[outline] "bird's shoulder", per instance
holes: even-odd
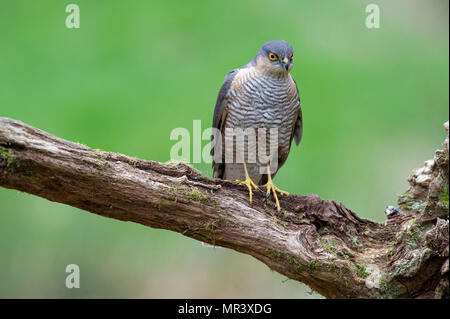
[[[255,66],[252,64],[248,64],[244,66],[236,70],[236,71],[232,80],[231,84],[231,88],[234,90],[239,90],[249,79],[251,75],[255,73]]]
[[[216,102],[214,113],[213,123],[213,127],[219,128],[222,116],[225,111],[226,101],[229,94],[230,90],[238,90],[245,81],[247,75],[251,72],[254,66],[250,63],[238,68],[234,69],[228,72],[220,89],[218,95]]]
[[[234,69],[230,71],[229,71],[225,77],[224,81],[219,91],[216,102],[214,111],[213,120],[213,127],[215,128],[219,128],[221,120],[222,115],[224,111],[224,107],[225,101],[231,86],[236,73],[238,73],[239,69]]]
[[[297,84],[295,80],[291,74],[289,74],[289,85],[291,89],[291,90],[294,94],[299,95],[299,90]]]

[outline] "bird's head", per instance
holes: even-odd
[[[275,40],[266,43],[261,47],[256,58],[256,62],[257,66],[262,67],[265,71],[276,74],[287,74],[291,69],[293,65],[293,47],[287,42],[283,40]]]

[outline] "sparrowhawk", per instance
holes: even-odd
[[[218,95],[213,118],[213,140],[211,152],[213,156],[213,169],[215,178],[233,180],[248,187],[250,203],[252,199],[252,190],[260,184],[267,188],[267,196],[273,195],[277,209],[280,212],[280,206],[276,192],[286,195],[289,194],[277,188],[272,180],[280,167],[284,164],[289,154],[292,138],[298,146],[302,137],[302,113],[297,85],[290,73],[293,63],[293,47],[284,40],[276,40],[265,43],[260,49],[257,55],[248,63],[242,67],[231,71],[227,74]],[[270,164],[265,156],[265,161],[261,160],[263,152],[258,148],[266,145],[265,154],[272,148],[277,151]],[[241,139],[235,133],[237,129],[241,129],[243,133]],[[239,151],[242,152],[243,160],[237,161]],[[232,155],[232,161],[226,159],[227,152]],[[256,162],[250,155],[258,152]],[[242,142],[243,148],[237,148],[238,140]],[[275,168],[271,166],[275,161]],[[254,132],[253,137],[249,133]]]

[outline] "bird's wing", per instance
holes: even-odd
[[[226,106],[227,99],[227,95],[229,91],[234,78],[240,69],[234,69],[227,74],[218,95],[214,111],[213,119],[213,123],[212,127],[223,133],[223,125],[225,121],[227,113]],[[223,178],[224,168],[223,158],[220,164],[214,161],[214,152],[215,148],[213,146],[211,149],[211,156],[213,156],[213,160],[212,164],[213,168],[213,176],[216,178]],[[222,158],[224,155],[222,153]]]
[[[298,114],[297,118],[295,122],[293,133],[293,137],[295,141],[295,144],[298,146],[302,138],[303,131],[302,118],[301,102],[300,99],[298,87],[293,77],[291,76],[292,81],[293,79],[293,84],[295,87],[297,93],[299,104],[298,110]]]
[[[240,69],[235,69],[229,72],[228,72],[222,85],[219,92],[216,103],[214,111],[213,120],[213,127],[216,128],[220,129],[221,123],[221,121],[224,116],[225,103],[224,103],[227,95],[231,86],[233,79],[239,70]]]

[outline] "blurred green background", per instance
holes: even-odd
[[[63,138],[105,150],[158,161],[167,161],[174,142],[169,139],[172,129],[183,126],[192,131],[192,120],[202,120],[202,128],[210,126],[217,93],[227,72],[248,62],[265,41],[284,38],[294,46],[296,60],[292,73],[299,85],[304,117],[304,138],[299,148],[293,147],[288,161],[276,177],[277,185],[291,193],[318,193],[322,198],[340,201],[363,217],[383,222],[385,206],[395,204],[397,196],[407,188],[407,178],[413,168],[420,167],[442,144],[444,133],[442,125],[448,118],[448,53],[448,0],[360,1],[355,0],[289,1],[143,1],[81,0],[68,1],[2,0],[0,4],[0,115],[17,119]],[[306,286],[285,278],[251,257],[227,249],[202,247],[201,243],[178,234],[105,218],[19,192],[0,188],[0,298],[28,297],[183,298],[188,297],[321,298]],[[71,263],[79,264],[81,271],[81,289],[65,289],[65,266]],[[81,12],[81,29],[65,28],[65,6],[72,2],[79,5]],[[365,8],[368,3],[380,4],[381,29],[367,29]],[[211,177],[210,164],[194,164]]]

